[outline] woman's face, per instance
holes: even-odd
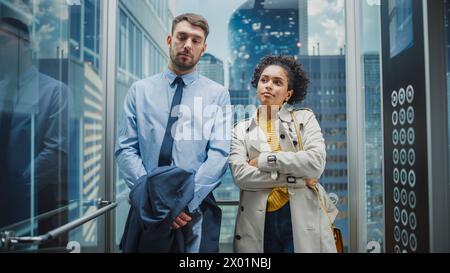
[[[280,106],[287,102],[293,94],[293,90],[288,90],[288,75],[284,68],[277,65],[270,65],[264,69],[260,77],[257,87],[257,92],[259,101],[261,105],[272,106]]]

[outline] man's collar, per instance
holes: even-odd
[[[195,82],[199,77],[199,72],[196,70],[194,70],[194,71],[188,74],[182,75],[180,77],[182,78],[185,85],[188,86]],[[165,76],[169,82],[170,86],[174,81],[179,75],[175,74],[174,72],[169,69],[164,73],[165,75]]]

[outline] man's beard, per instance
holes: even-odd
[[[176,53],[172,53],[170,54],[170,58],[172,62],[172,63],[176,68],[178,70],[183,71],[187,71],[193,69],[196,65],[197,63],[198,62],[193,59],[193,60],[192,64],[185,64],[181,62],[177,59],[177,55]]]

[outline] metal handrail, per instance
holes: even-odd
[[[55,209],[33,217],[33,221],[38,221],[49,218],[53,216],[61,213],[67,210],[70,210],[76,208],[79,204],[80,200],[72,200],[68,202],[68,205]],[[100,208],[106,205],[110,204],[110,202],[108,201],[104,201],[103,199],[99,198],[94,200],[83,201],[83,206],[87,207],[92,206],[96,206],[94,207]],[[30,224],[32,220],[28,219],[21,221],[11,225],[0,228],[0,232],[11,230],[17,230],[17,228],[24,226],[26,226]]]
[[[67,224],[53,230],[43,235],[39,236],[15,237],[14,231],[6,231],[0,233],[0,239],[1,247],[7,250],[11,250],[14,245],[21,244],[34,244],[38,245],[47,242],[80,226],[90,221],[103,215],[117,207],[117,203],[115,202],[102,201],[105,206],[101,208],[95,212],[86,216],[80,218]],[[108,203],[108,205],[105,204]]]
[[[74,207],[76,207],[77,203],[75,202],[70,202],[69,205],[64,206],[51,211],[46,212],[35,217],[33,217],[34,222],[35,221],[40,221],[44,219],[46,219],[59,214]],[[17,230],[17,229],[22,227],[29,226],[32,221],[33,220],[27,219],[22,221],[21,221],[11,225],[0,228],[0,232],[10,230]]]
[[[218,204],[216,205],[223,206],[237,206],[239,205],[239,201],[232,201],[220,200],[216,202]]]

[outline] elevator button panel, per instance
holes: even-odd
[[[393,170],[392,175],[393,189],[393,200],[395,205],[393,215],[395,224],[394,231],[394,238],[395,242],[394,251],[399,253],[406,252],[413,252],[417,250],[418,246],[417,238],[415,233],[417,226],[417,221],[415,209],[417,204],[416,195],[416,153],[414,145],[416,144],[416,132],[414,128],[416,119],[415,110],[413,104],[415,96],[415,91],[413,85],[399,88],[398,91],[394,90],[391,94],[391,104],[393,108],[391,115],[392,119],[392,132],[391,132],[393,148],[392,153]]]

